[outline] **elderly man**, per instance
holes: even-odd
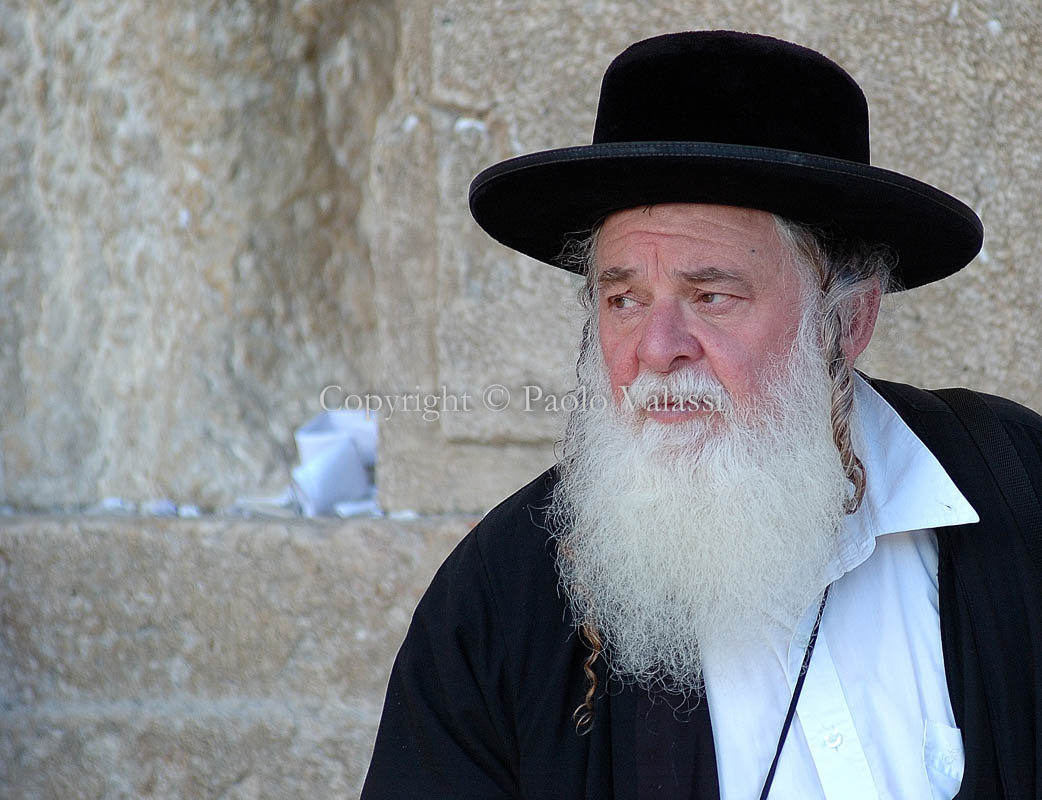
[[[864,378],[852,368],[871,338],[882,293],[941,279],[968,264],[981,245],[981,222],[964,204],[928,185],[869,165],[867,107],[860,89],[842,69],[814,51],[765,37],[718,31],[666,35],[635,44],[611,63],[603,82],[593,145],[516,158],[483,171],[471,188],[472,213],[490,235],[532,257],[586,274],[587,321],[577,370],[583,402],[569,419],[560,463],[492,511],[445,562],[420,605],[394,668],[364,798],[954,798],[1042,798],[1042,567],[1038,547],[1042,471],[1042,418],[1007,401],[969,394],[939,395]]]

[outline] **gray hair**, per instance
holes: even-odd
[[[855,512],[863,499],[866,483],[864,467],[854,448],[852,432],[854,405],[854,369],[843,352],[842,341],[850,336],[853,319],[876,290],[886,292],[894,289],[893,276],[894,257],[888,248],[846,238],[775,216],[776,227],[783,242],[792,254],[798,267],[816,291],[810,296],[816,299],[821,344],[827,365],[831,394],[831,423],[834,439],[845,473],[853,488],[845,509],[848,514]]]

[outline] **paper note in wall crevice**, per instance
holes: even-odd
[[[295,436],[300,464],[292,470],[293,491],[304,515],[308,517],[334,513],[338,506],[378,511],[374,496],[373,471],[376,459],[377,435],[376,421],[367,417],[366,412],[346,410],[323,411],[295,432]],[[374,499],[372,509],[365,501]]]

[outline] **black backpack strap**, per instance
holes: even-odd
[[[996,414],[976,392],[963,388],[929,390],[948,405],[973,440],[1020,529],[1034,566],[1036,597],[1042,597],[1042,506],[1033,488],[1025,467],[1008,433]]]

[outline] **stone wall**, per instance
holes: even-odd
[[[258,522],[23,517],[6,520],[0,539],[0,797],[16,800],[35,798],[357,798],[369,759],[389,669],[419,595],[443,557],[475,520],[455,516],[405,524],[380,521],[262,523]]]
[[[0,341],[0,417],[5,501],[19,508],[76,506],[110,494],[137,501],[164,496],[209,507],[227,505],[237,494],[283,482],[292,459],[292,430],[318,410],[318,391],[331,380],[365,387],[374,357],[373,277],[367,237],[359,222],[376,119],[391,97],[391,72],[398,55],[398,19],[390,2],[200,3],[100,2],[6,2],[0,18]]]

